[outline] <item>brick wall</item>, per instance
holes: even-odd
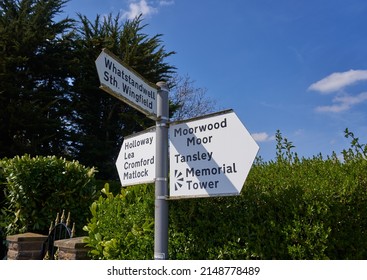
[[[55,242],[55,246],[59,247],[58,248],[58,259],[61,260],[85,260],[89,259],[87,255],[89,249],[88,248],[84,242],[83,244],[83,239],[86,237],[75,237],[77,238],[64,239],[56,241]]]
[[[33,233],[26,233],[22,234],[14,235],[7,237],[8,246],[7,259],[10,260],[42,260],[42,253],[43,245],[47,238],[47,236],[39,234]],[[57,258],[60,260],[84,260],[88,259],[87,255],[88,249],[83,242],[84,237],[78,237],[76,238],[64,239],[55,241],[55,246],[58,247]]]
[[[42,260],[42,250],[44,241],[47,239],[47,236],[39,234],[33,233],[23,233],[25,234],[20,234],[9,236],[7,237],[8,245],[7,260]]]

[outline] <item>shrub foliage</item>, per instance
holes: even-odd
[[[367,175],[366,146],[359,144],[359,139],[346,129],[346,137],[351,138],[351,148],[342,152],[343,160],[334,154],[324,159],[321,154],[308,159],[299,157],[293,151],[293,144],[277,132],[276,161],[264,162],[259,157],[252,168],[240,196],[170,201],[169,224],[169,253],[171,259],[367,259]],[[104,193],[91,207],[93,217],[85,229],[89,235],[88,241],[93,257],[97,259],[151,259],[153,256],[154,188],[145,185],[126,188],[119,194],[115,196],[105,188]]]
[[[171,259],[367,259],[367,253],[367,159],[367,148],[347,129],[344,134],[351,139],[351,148],[342,152],[342,159],[335,154],[324,158],[321,154],[308,159],[299,157],[293,151],[293,144],[277,132],[276,161],[265,162],[258,158],[252,168],[240,196],[198,199],[174,200],[169,202],[169,253]],[[94,259],[152,259],[154,254],[154,185],[141,185],[125,188],[118,192],[111,193],[106,183],[98,200],[95,192],[94,169],[85,167],[76,162],[54,157],[32,157],[26,156],[0,160],[1,212],[1,226],[7,234],[29,231],[44,233],[57,212],[63,209],[70,210],[80,229],[84,225],[84,230],[87,234],[86,242],[90,248],[90,256]]]
[[[0,162],[0,179],[2,179],[3,196],[1,215],[2,225],[6,230],[7,235],[12,234],[22,233],[27,231],[39,233],[47,234],[51,221],[55,220],[56,213],[61,213],[63,209],[71,212],[72,221],[76,223],[77,232],[82,233],[82,228],[90,214],[87,210],[92,202],[96,199],[96,188],[94,179],[95,169],[86,167],[80,164],[76,161],[71,161],[53,156],[45,156],[30,157],[28,154],[21,157],[17,156],[11,159],[5,159]]]
[[[109,191],[109,185],[106,183],[102,191],[102,195],[91,205],[90,210],[93,216],[88,224],[83,229],[89,233],[86,241],[91,249],[89,253],[92,259],[153,259],[154,204],[154,187],[146,185],[131,187],[122,189],[120,194],[115,195]]]

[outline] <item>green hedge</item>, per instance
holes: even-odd
[[[258,163],[252,168],[241,195],[237,197],[210,198],[170,201],[170,224],[169,253],[171,259],[367,259],[367,161],[363,159],[342,163],[336,158],[323,159],[321,156],[289,163],[285,161],[279,162]],[[106,190],[107,198],[102,197],[92,205],[93,219],[86,229],[89,233],[89,244],[92,248],[94,258],[105,259],[151,259],[153,252],[153,231],[154,187],[138,186],[125,188],[121,195],[114,196]]]
[[[52,156],[42,157],[44,156],[30,157],[28,154],[21,157],[18,156],[11,159],[5,159],[0,161],[0,175],[5,181],[2,185],[4,192],[1,211],[1,223],[7,235],[21,233],[26,231],[47,234],[51,221],[55,221],[56,213],[61,213],[64,209],[71,212],[71,220],[76,223],[77,234],[83,233],[82,229],[90,215],[88,210],[91,203],[97,198],[96,193],[96,187],[94,178],[95,172],[94,168],[89,168],[82,165],[76,161],[68,161],[63,158],[59,158]]]
[[[346,136],[352,138],[352,147],[348,150],[343,151],[343,161],[334,154],[326,159],[319,155],[309,159],[299,158],[293,151],[294,146],[277,132],[277,156],[275,161],[265,162],[258,158],[250,172],[240,196],[229,197],[177,200],[169,201],[169,254],[171,259],[355,259],[367,259],[367,149],[365,145],[360,145],[354,135],[346,131]],[[97,259],[153,259],[153,234],[154,186],[145,186],[126,187],[120,195],[114,195],[105,190],[105,195],[92,205],[93,218],[86,228],[89,235],[88,241],[93,257]]]
[[[91,205],[90,209],[92,217],[88,224],[83,229],[89,233],[85,241],[91,249],[89,254],[92,259],[105,259],[109,260],[116,259],[152,259],[154,248],[153,242],[154,218],[154,188],[150,185],[145,185],[126,188],[122,189],[120,194],[115,195],[109,191],[109,184],[106,184],[102,191],[102,195]]]

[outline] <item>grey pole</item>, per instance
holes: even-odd
[[[169,115],[168,88],[165,82],[158,82],[157,85],[159,88],[157,95],[157,116],[158,118],[156,122],[156,168],[155,191],[155,220],[154,253],[154,258],[157,260],[164,260],[168,259],[168,200],[167,202],[168,194],[168,129]]]

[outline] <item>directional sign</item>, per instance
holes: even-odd
[[[121,100],[145,114],[152,119],[157,120],[157,86],[146,81],[137,73],[121,61],[114,55],[104,48],[98,57],[95,62],[99,78],[101,84],[100,88]]]
[[[116,163],[117,168],[122,186],[125,186],[138,184],[154,182],[155,178],[156,142],[156,134],[154,128],[143,132],[135,134],[131,136],[125,137],[118,157]]]
[[[182,198],[215,196],[238,195],[241,190],[259,149],[257,144],[236,115],[232,110],[218,113],[208,116],[174,124],[171,124],[169,131],[170,139],[170,198]]]

